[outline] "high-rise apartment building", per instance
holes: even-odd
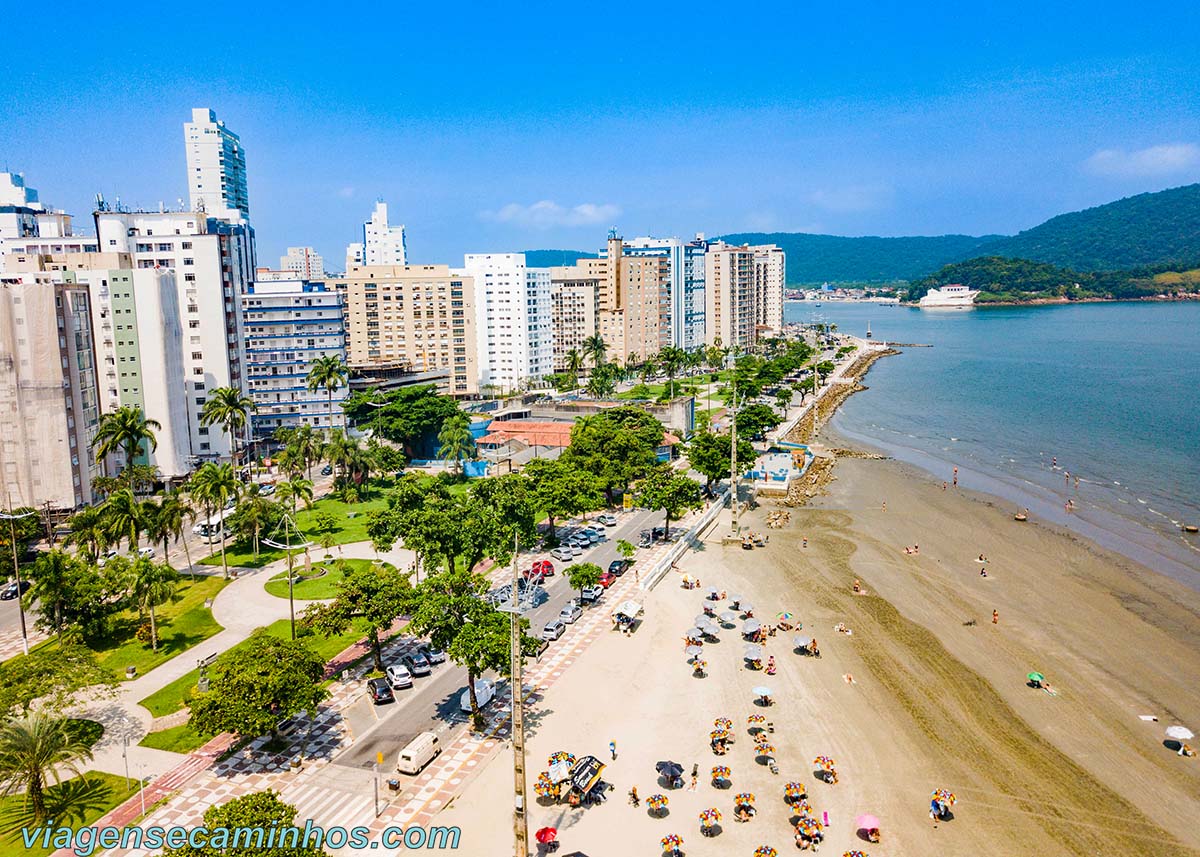
[[[783,324],[783,301],[786,276],[786,252],[776,245],[758,245],[751,247],[754,257],[755,300],[754,304],[756,331],[756,338],[766,338],[779,336],[782,332]]]
[[[352,244],[347,246],[347,271],[356,264],[369,266],[374,265],[385,265],[402,266],[407,264],[405,225],[389,226],[387,202],[377,201],[371,217],[363,226],[363,241],[359,244]]]
[[[670,313],[669,324],[670,344],[686,350],[692,350],[704,345],[704,319],[705,257],[708,244],[700,235],[693,241],[685,242],[677,238],[640,237],[623,244],[625,256],[657,257],[666,259],[669,264],[669,288]]]
[[[254,277],[253,231],[246,223],[215,219],[202,212],[116,212],[104,210],[94,213],[100,251],[130,254],[134,269],[174,270],[177,293],[186,384],[181,394],[186,397],[193,463],[229,455],[227,436],[217,426],[201,426],[199,417],[209,390],[226,385],[245,390],[241,297]]]
[[[342,296],[336,289],[323,282],[293,280],[256,282],[241,297],[245,337],[247,391],[258,407],[252,418],[255,438],[268,438],[277,428],[307,425],[322,429],[345,427],[342,405],[348,395],[348,385],[344,384],[331,395],[324,389],[313,391],[308,388],[307,376],[315,360],[322,357],[336,357],[345,362],[346,356]]]
[[[671,263],[669,257],[660,255],[644,256],[626,254],[623,239],[614,234],[609,236],[605,256],[598,260],[579,260],[578,264],[602,269],[604,273],[599,295],[599,331],[608,346],[610,358],[623,362],[647,360],[671,344]]]
[[[576,266],[551,267],[551,316],[553,365],[555,373],[568,371],[569,355],[573,350],[582,357],[585,342],[598,332],[599,302],[599,283],[602,278],[602,273]]]
[[[747,349],[755,343],[756,320],[755,301],[755,251],[747,246],[734,246],[719,242],[709,245],[706,256],[705,317],[706,333],[705,344]]]
[[[195,108],[192,112],[192,121],[184,124],[184,132],[191,210],[204,212],[209,216],[235,221],[248,220],[249,214],[245,153],[238,135],[227,129],[224,122],[218,120],[214,111],[207,108]]]
[[[280,270],[294,273],[294,279],[307,280],[321,280],[325,277],[324,263],[320,254],[311,247],[289,247],[280,261]]]
[[[343,277],[328,280],[344,294],[348,361],[353,369],[372,371],[401,370],[418,373],[446,370],[450,373],[447,392],[456,396],[477,395],[479,378],[474,287],[470,278],[443,265],[352,266]]]
[[[503,392],[515,391],[553,371],[551,276],[549,269],[527,269],[524,254],[502,253],[498,254],[466,254],[463,272],[473,282],[480,388],[491,387]]]
[[[69,510],[93,501],[93,480],[100,474],[91,448],[100,416],[98,401],[88,288],[63,282],[59,273],[27,272],[0,278],[0,478],[7,508],[48,504],[54,509]]]
[[[49,210],[39,201],[38,192],[25,184],[24,176],[20,173],[0,172],[0,272],[5,271],[5,256],[12,252],[85,252],[96,249],[93,238],[73,235],[71,216],[61,211]]]
[[[137,463],[154,465],[165,480],[180,479],[190,471],[191,442],[186,398],[181,394],[186,384],[182,353],[184,337],[181,325],[175,271],[167,268],[134,268],[130,255],[123,253],[30,254],[16,253],[10,257],[10,273],[25,272],[46,282],[87,288],[90,308],[98,405],[101,413],[110,413],[123,406],[136,407],[158,424],[155,449],[145,450]],[[113,455],[109,474],[115,474],[125,463],[121,454]]]

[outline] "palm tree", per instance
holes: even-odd
[[[26,606],[37,603],[42,614],[50,619],[50,625],[55,634],[61,634],[63,630],[62,609],[64,603],[73,590],[73,579],[79,568],[79,560],[67,552],[59,550],[53,550],[40,553],[29,572],[31,586],[26,596]]]
[[[594,367],[599,368],[604,362],[608,347],[601,334],[597,333],[586,338],[583,343],[582,347],[584,356],[592,359]]]
[[[674,346],[667,346],[661,350],[657,358],[668,378],[670,394],[670,398],[674,399],[674,378],[687,359],[687,355],[680,349]]]
[[[347,367],[341,358],[335,355],[328,355],[314,359],[307,376],[307,385],[309,390],[315,392],[323,388],[327,392],[328,400],[329,430],[332,436],[334,426],[333,411],[333,395],[345,382],[348,376]],[[345,431],[345,420],[343,419],[343,434]]]
[[[578,376],[583,371],[585,357],[578,348],[573,347],[565,353],[564,359],[565,369],[572,377],[577,385]]]
[[[156,652],[158,643],[155,607],[171,600],[178,584],[178,574],[165,563],[155,563],[147,557],[138,557],[129,567],[129,592],[139,610],[148,612],[150,617],[152,650]]]
[[[325,446],[324,454],[329,463],[337,470],[336,481],[342,480],[346,474],[346,469],[357,447],[357,443],[345,434],[338,434],[333,436]]]
[[[65,540],[66,544],[76,546],[89,561],[94,562],[108,544],[108,536],[107,523],[100,507],[88,506],[73,515],[68,521],[70,532]]]
[[[123,451],[125,455],[125,471],[131,467],[141,452],[143,442],[147,442],[151,452],[157,449],[157,441],[154,432],[161,429],[161,424],[154,419],[147,419],[138,406],[122,406],[112,412],[102,415],[99,421],[95,437],[92,442],[97,463],[102,463],[106,457],[118,451]]]
[[[211,510],[224,508],[229,499],[237,496],[239,485],[232,465],[207,462],[192,477],[190,485],[192,494],[209,513],[208,518],[212,517]],[[222,529],[220,540],[222,563],[225,578],[229,578],[224,535],[224,521],[220,525]]]
[[[474,438],[469,429],[469,419],[466,414],[460,413],[451,416],[445,420],[438,434],[439,447],[438,452],[439,458],[452,460],[454,469],[458,472],[462,471],[462,459],[471,459],[475,457],[476,450]]]
[[[297,503],[303,503],[306,509],[311,508],[313,496],[313,483],[308,479],[296,477],[281,483],[277,486],[277,494],[280,502],[290,507],[294,519],[297,509]]]
[[[155,508],[151,528],[154,539],[162,541],[164,550],[163,561],[167,561],[168,541],[172,537],[178,542],[182,540],[189,573],[194,578],[187,539],[183,538],[183,532],[186,525],[195,518],[195,511],[180,490],[168,492]]]
[[[79,777],[78,762],[92,759],[91,749],[80,733],[71,727],[69,719],[39,711],[32,711],[24,716],[10,720],[0,726],[0,791],[7,795],[24,792],[33,813],[34,826],[42,824],[48,816],[45,798],[46,783],[48,778],[60,783],[64,772]]]
[[[228,435],[231,461],[236,462],[235,443],[235,430],[243,430],[249,422],[249,414],[257,409],[254,401],[234,386],[217,387],[210,391],[201,411],[200,422],[205,426],[219,423]]]
[[[240,530],[244,533],[249,532],[251,536],[254,556],[259,556],[259,540],[261,531],[264,527],[269,525],[274,517],[275,503],[261,494],[256,486],[246,493],[238,504],[236,515]]]
[[[323,451],[323,444],[321,438],[311,425],[304,424],[295,429],[286,446],[286,450],[300,459],[303,463],[306,476],[311,479],[311,465],[320,459]]]
[[[152,504],[142,502],[137,499],[132,490],[127,488],[118,491],[109,496],[101,508],[114,542],[118,544],[123,539],[127,538],[129,543],[129,553],[133,554],[137,549],[140,533],[149,527]]]

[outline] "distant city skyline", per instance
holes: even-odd
[[[222,17],[198,18],[181,9],[122,21],[88,8],[38,24],[43,45],[122,44],[120,65],[102,51],[65,50],[48,66],[10,55],[0,61],[0,167],[23,172],[44,203],[67,210],[86,229],[95,193],[149,210],[190,197],[181,136],[194,108],[212,108],[245,145],[248,198],[261,264],[296,246],[312,246],[336,269],[380,198],[406,230],[412,262],[461,264],[463,255],[551,248],[598,250],[612,225],[627,237],[783,231],[886,235],[1014,233],[1060,213],[1200,180],[1199,82],[1189,40],[1200,19],[1196,8],[1150,3],[1131,11],[1104,2],[1076,9],[1002,5],[965,11],[952,20],[929,5],[877,10],[764,5],[739,27],[716,5],[663,6],[652,13],[664,28],[634,26],[644,7],[616,7],[600,18],[555,7],[527,6],[519,16],[484,7],[448,20],[433,7],[382,11],[368,27],[316,27],[317,17],[280,5],[234,30]],[[331,61],[347,55],[387,58],[366,76],[363,65]],[[171,49],[185,31],[193,53],[185,63]],[[396,33],[423,33],[397,45]]]

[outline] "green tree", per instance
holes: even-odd
[[[311,470],[313,463],[319,461],[323,452],[323,444],[319,435],[311,425],[304,424],[295,428],[286,443],[286,451],[302,463],[306,477],[311,480]]]
[[[343,405],[346,416],[361,429],[371,429],[374,434],[401,445],[410,458],[415,457],[426,439],[434,435],[447,418],[459,412],[458,403],[451,397],[439,394],[434,384],[403,388],[383,394],[375,393],[353,393]]]
[[[739,437],[753,438],[762,436],[780,423],[781,419],[779,415],[769,404],[753,404],[739,409],[737,415],[737,425]],[[739,386],[739,398],[742,390]]]
[[[249,415],[257,409],[254,400],[232,385],[211,389],[201,410],[200,423],[205,426],[219,424],[228,435],[231,461],[237,462],[235,439],[235,432],[244,430],[249,422]]]
[[[51,550],[41,554],[29,570],[30,589],[25,596],[27,607],[39,604],[35,625],[49,633],[61,636],[69,629],[77,629],[89,637],[103,635],[123,590],[123,582],[119,579],[123,571],[123,560],[114,557],[103,569],[98,569],[61,550]]]
[[[662,509],[665,513],[664,538],[669,538],[669,526],[672,519],[677,519],[689,509],[698,509],[701,505],[701,490],[698,483],[686,476],[680,475],[667,465],[663,465],[640,482],[638,486],[639,505],[649,509]]]
[[[329,430],[332,435],[334,431],[333,394],[346,383],[348,376],[348,370],[343,360],[335,355],[327,355],[315,359],[312,363],[306,379],[308,389],[314,392],[324,389],[328,398],[328,408]],[[342,430],[345,434],[345,419],[343,418]]]
[[[276,493],[280,503],[288,507],[294,519],[299,504],[303,504],[306,509],[311,508],[313,497],[313,483],[308,479],[295,477],[278,484]]]
[[[594,398],[603,398],[612,395],[615,391],[618,379],[618,369],[612,363],[602,363],[594,368],[584,389],[587,394]]]
[[[608,505],[613,505],[615,492],[624,489],[633,481],[649,472],[656,463],[655,448],[663,442],[663,428],[657,420],[635,408],[616,408],[598,414],[581,418],[572,428],[570,445],[560,458],[569,466],[576,467],[592,474],[600,480]],[[642,417],[654,424],[649,426]],[[630,416],[631,412],[639,416]]]
[[[188,845],[162,851],[163,857],[325,857],[325,851],[314,845],[305,847],[303,829],[296,826],[297,808],[282,801],[276,792],[267,790],[247,794],[208,808],[203,815],[203,825],[211,834],[205,846],[199,847]],[[236,831],[251,831],[250,836],[239,842]],[[273,845],[268,845],[271,833],[277,831]]]
[[[156,563],[145,557],[139,557],[130,564],[128,585],[130,594],[139,611],[148,613],[150,620],[152,650],[157,652],[158,638],[156,615],[156,608],[172,599],[177,589],[179,581],[178,574],[165,563]]]
[[[785,416],[788,408],[792,400],[793,396],[792,390],[785,388],[781,388],[776,395],[776,401],[780,409]]]
[[[211,520],[213,509],[224,509],[227,502],[238,495],[239,485],[232,464],[218,464],[214,462],[206,462],[190,479],[190,489],[192,494],[208,512],[207,518]],[[229,577],[225,546],[225,538],[220,538],[222,565],[225,579]]]
[[[463,468],[463,460],[472,460],[476,454],[475,440],[470,431],[469,416],[460,412],[444,422],[438,434],[438,458],[451,461],[455,472],[461,473]]]
[[[406,609],[411,600],[412,588],[406,576],[391,566],[376,563],[369,567],[353,567],[340,560],[337,566],[343,576],[336,585],[334,598],[330,603],[310,605],[303,617],[304,624],[327,637],[343,633],[354,624],[364,626],[371,645],[375,669],[383,672],[381,636]]]
[[[582,355],[586,358],[591,358],[593,362],[593,366],[597,369],[604,364],[608,346],[602,336],[598,333],[591,335],[585,339],[582,345]]]
[[[702,432],[693,437],[686,450],[686,455],[692,468],[706,477],[706,491],[711,492],[713,483],[730,475],[730,435]],[[742,475],[752,468],[757,457],[753,445],[741,435],[741,421],[739,416],[739,433],[737,453],[738,474]]]
[[[107,498],[102,506],[102,512],[107,523],[112,543],[119,544],[122,539],[128,539],[128,549],[131,554],[137,550],[140,534],[150,523],[152,507],[148,504],[138,500],[131,489],[126,488],[116,491]]]
[[[279,506],[268,497],[263,495],[257,485],[252,487],[242,496],[230,521],[232,528],[243,538],[251,541],[254,555],[259,555],[261,533],[272,528],[279,519]]]
[[[62,710],[72,704],[75,693],[87,687],[91,696],[101,692],[106,695],[114,694],[118,681],[117,675],[99,665],[95,653],[82,644],[63,639],[53,646],[34,647],[28,655],[17,655],[0,664],[0,716],[27,715],[36,700],[44,710]]]
[[[544,459],[534,459],[527,464],[521,474],[529,481],[533,504],[538,510],[546,513],[551,541],[556,541],[555,520],[603,508],[604,498],[600,481],[595,475],[558,460]]]
[[[483,729],[483,722],[475,691],[475,680],[486,671],[494,671],[507,676],[512,676],[511,621],[508,615],[493,610],[485,607],[464,624],[446,649],[447,656],[468,670],[468,690],[475,729]],[[529,621],[522,619],[518,624],[521,641],[521,652],[525,657],[535,652],[538,641],[523,632]]]
[[[177,489],[165,495],[154,510],[152,529],[155,539],[161,539],[164,551],[163,560],[167,561],[169,539],[173,537],[177,543],[182,541],[189,574],[194,578],[194,573],[187,539],[183,538],[185,526],[195,519],[195,511],[184,494]]]
[[[669,399],[673,399],[675,392],[674,378],[683,367],[688,359],[686,352],[675,346],[667,346],[662,349],[658,356],[658,362],[668,378]]]
[[[209,668],[210,680],[209,689],[192,699],[190,725],[201,734],[232,732],[244,737],[252,737],[269,733],[274,737],[279,724],[297,713],[313,710],[326,695],[321,683],[324,676],[324,660],[301,642],[279,639],[259,628],[242,644],[226,652]]]
[[[589,587],[597,585],[602,574],[600,567],[593,563],[586,562],[570,565],[566,570],[567,579],[572,588],[580,591],[581,599],[583,590]]]
[[[621,539],[616,542],[616,548],[619,555],[628,562],[632,562],[636,552],[635,546],[627,540]]]
[[[125,470],[136,464],[144,443],[148,445],[150,452],[157,449],[157,441],[154,432],[161,429],[161,424],[155,420],[147,419],[139,407],[133,406],[123,406],[100,417],[95,436],[92,443],[97,462],[102,463],[109,455],[122,450],[125,455]]]
[[[108,525],[101,506],[85,506],[73,515],[68,522],[70,531],[65,540],[65,544],[76,546],[80,551],[81,556],[90,562],[95,562],[110,543]],[[10,558],[7,567],[12,567]]]
[[[572,378],[574,384],[577,384],[579,375],[583,371],[585,360],[585,355],[577,348],[573,347],[566,352],[564,358],[564,362],[566,371]]]
[[[428,637],[433,646],[447,652],[449,656],[468,669],[468,684],[473,710],[478,711],[474,691],[475,680],[482,671],[471,652],[452,647],[460,634],[472,622],[480,621],[488,614],[499,615],[481,599],[488,588],[487,579],[476,573],[451,567],[450,570],[430,574],[414,588],[411,599],[411,619],[408,627],[415,634]]]
[[[64,774],[81,776],[80,763],[92,759],[91,749],[66,718],[39,711],[34,711],[0,724],[0,791],[7,796],[23,792],[30,805],[35,825],[43,824],[48,818],[45,792],[47,781],[61,782]]]

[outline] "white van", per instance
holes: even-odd
[[[406,774],[417,774],[433,759],[440,754],[441,749],[438,737],[433,732],[422,732],[399,752],[396,768],[398,772]]]

